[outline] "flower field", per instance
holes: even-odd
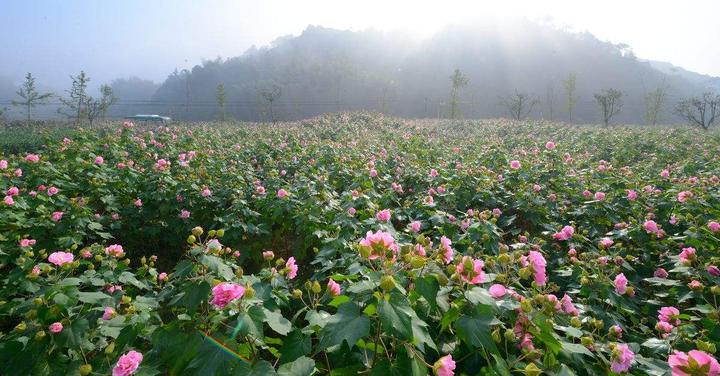
[[[432,375],[719,375],[716,353],[720,340],[720,170],[718,134],[682,129],[606,128],[502,121],[401,120],[370,113],[327,115],[302,122],[270,124],[179,124],[163,127],[122,124],[90,131],[68,130],[64,138],[52,138],[39,150],[0,154],[0,375]]]

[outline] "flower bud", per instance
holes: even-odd
[[[395,287],[395,281],[393,277],[389,275],[386,275],[381,278],[380,285],[383,291],[388,292],[392,291]]]
[[[249,285],[245,287],[244,297],[248,299],[250,299],[254,297],[255,295],[255,290]]]
[[[20,332],[24,332],[26,330],[27,326],[23,321],[15,326],[15,330]]]
[[[189,235],[186,240],[187,243],[189,244],[193,244],[195,243],[197,239],[196,238],[194,235]]]
[[[121,299],[122,303],[127,304],[129,304],[132,300],[132,298],[131,297],[127,295],[123,295]]]
[[[224,229],[220,229],[216,231],[216,237],[221,238],[224,236]]]
[[[79,367],[79,372],[81,376],[86,376],[92,373],[93,368],[92,367],[90,364],[85,364]]]
[[[114,352],[115,346],[114,342],[112,342],[104,349],[105,354],[112,354]]]
[[[39,331],[35,333],[35,339],[39,341],[43,339],[46,335],[46,332],[42,330]]]
[[[532,310],[533,309],[531,300],[527,299],[523,301],[522,301],[520,305],[522,310],[523,311],[527,313],[531,312]]]
[[[319,282],[317,281],[313,281],[312,284],[311,290],[315,293],[317,294],[321,292],[322,290],[322,288]]]
[[[301,290],[298,289],[294,289],[292,292],[293,297],[297,299],[298,299],[302,298],[303,294]]]
[[[194,227],[191,232],[193,232],[191,233],[197,237],[201,236],[204,232],[203,228],[199,226],[195,227]]]
[[[529,363],[524,369],[524,374],[527,376],[538,376],[542,374],[542,370],[538,368],[535,364],[536,363]]]
[[[216,233],[216,231],[214,230],[209,230],[208,235],[210,237],[215,237]]]

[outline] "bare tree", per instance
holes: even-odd
[[[219,109],[219,121],[226,121],[226,97],[224,84],[219,84],[216,89],[216,98]]]
[[[513,119],[519,121],[527,117],[533,109],[533,107],[539,103],[539,101],[528,94],[515,91],[514,95],[512,95],[502,100],[501,103],[506,108]]]
[[[655,126],[660,119],[663,107],[667,97],[667,87],[665,84],[665,78],[664,76],[661,85],[654,90],[646,93],[644,97],[645,109],[645,114],[644,116],[646,124]]]
[[[601,94],[593,94],[596,100],[600,109],[603,118],[603,122],[606,127],[609,126],[612,117],[619,113],[623,105],[622,98],[623,94],[620,90],[612,89],[602,90]]]
[[[552,121],[554,117],[554,108],[556,97],[554,86],[550,83],[547,87],[546,92],[546,101],[545,101],[548,108],[548,120]]]
[[[706,131],[712,126],[715,120],[716,116],[720,110],[720,95],[713,92],[704,92],[701,97],[694,97],[681,100],[677,105],[674,112],[680,117],[690,123],[690,125],[698,127]]]
[[[451,119],[456,119],[459,114],[458,104],[459,92],[460,90],[468,85],[469,80],[459,69],[455,69],[454,74],[450,78],[452,82],[452,87],[450,101],[450,113]]]
[[[277,99],[281,97],[282,93],[281,87],[275,84],[273,84],[266,88],[262,89],[258,89],[258,93],[266,102],[269,113],[270,118],[273,123],[277,122],[276,121],[274,115],[273,108],[273,104]]]
[[[576,106],[578,99],[576,95],[576,73],[570,73],[567,78],[563,81],[566,97],[566,108],[568,112],[568,116],[569,122],[572,122],[572,118],[573,112]]]
[[[18,102],[14,100],[10,103],[14,106],[21,106],[25,108],[26,117],[28,125],[29,125],[32,119],[31,113],[33,108],[37,105],[46,103],[46,100],[52,97],[53,93],[42,93],[38,92],[35,86],[35,79],[30,72],[26,74],[22,88],[15,93],[23,100]]]
[[[117,102],[117,97],[113,93],[112,88],[108,85],[105,84],[100,86],[101,98],[97,99],[91,97],[87,97],[86,102],[86,115],[91,126],[98,117],[105,119],[108,108]]]
[[[90,79],[83,70],[78,76],[70,76],[72,83],[71,90],[68,90],[69,98],[66,99],[61,97],[59,99],[66,108],[66,110],[59,108],[57,112],[71,118],[75,118],[76,123],[80,124],[87,114],[87,108],[88,100],[87,87]]]

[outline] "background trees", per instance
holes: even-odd
[[[604,126],[609,126],[611,119],[621,111],[623,104],[622,98],[623,94],[618,90],[610,88],[611,89],[604,90],[599,94],[593,94],[599,107],[601,113]]]
[[[720,95],[713,92],[704,92],[701,96],[688,98],[681,100],[675,108],[675,114],[686,121],[692,126],[698,127],[707,131],[713,125],[720,110]]]
[[[30,124],[32,117],[32,111],[36,106],[44,103],[54,95],[51,93],[42,93],[37,90],[35,83],[35,77],[33,77],[31,73],[27,73],[25,80],[21,88],[15,93],[23,100],[14,100],[11,102],[13,106],[18,106],[22,107],[24,112],[25,112],[27,123]]]

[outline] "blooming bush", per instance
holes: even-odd
[[[125,124],[114,129],[72,132],[68,141],[53,141],[30,154],[0,155],[0,272],[0,374],[227,375],[393,374],[578,375],[718,375],[716,348],[720,338],[719,309],[720,181],[719,142],[710,134],[697,141],[697,134],[678,130],[600,130],[543,123],[514,128],[502,122],[407,121],[366,114],[338,114],[297,123],[218,125],[146,128]]]

